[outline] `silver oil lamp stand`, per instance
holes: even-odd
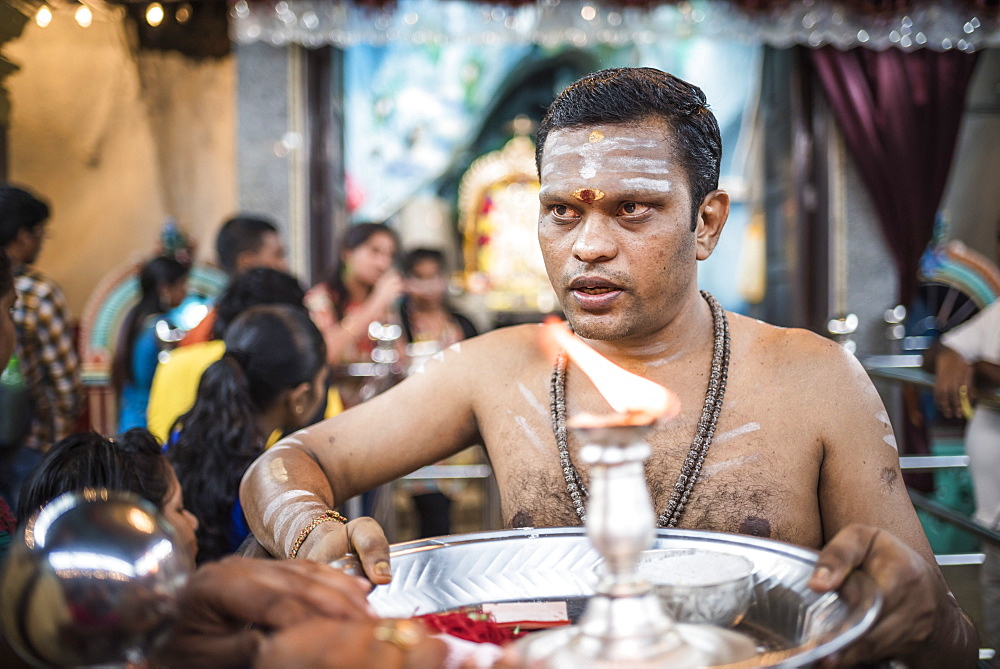
[[[605,571],[577,624],[530,635],[518,643],[523,657],[531,665],[562,669],[627,667],[631,669],[662,667],[703,667],[744,659],[748,656],[745,637],[735,632],[705,625],[678,625],[664,612],[650,584],[637,576],[637,564],[641,553],[652,545],[655,535],[655,518],[645,480],[644,463],[651,453],[646,438],[653,425],[649,424],[571,428],[584,445],[578,452],[578,459],[589,467],[590,477],[586,524],[587,535],[604,560]]]

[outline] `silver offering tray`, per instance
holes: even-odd
[[[455,535],[396,544],[391,549],[392,583],[376,587],[368,598],[380,616],[401,617],[444,612],[489,603],[512,602],[566,601],[569,618],[574,622],[593,593],[602,560],[581,527],[512,530]],[[807,667],[855,641],[874,623],[881,605],[881,597],[873,581],[862,573],[853,572],[839,591],[818,595],[807,586],[818,553],[773,540],[734,534],[701,531],[659,529],[652,549],[690,548],[741,555],[753,561],[753,602],[737,628],[758,640],[758,654],[740,667]],[[360,575],[360,564],[352,554],[335,561],[332,565]]]

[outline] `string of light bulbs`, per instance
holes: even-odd
[[[72,14],[74,20],[81,28],[87,28],[96,20],[120,20],[126,9],[120,5],[112,5],[101,0],[46,0],[34,8],[24,12],[32,17],[37,26],[44,28],[50,25],[57,14]],[[147,5],[143,14],[147,24],[155,28],[167,21],[174,21],[179,24],[187,24],[191,19],[194,9],[190,2],[163,3],[155,1]]]

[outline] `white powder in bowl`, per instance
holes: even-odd
[[[744,578],[752,572],[753,563],[741,556],[708,551],[688,550],[646,551],[641,557],[636,571],[639,577],[655,585],[684,586],[706,586],[727,583]]]

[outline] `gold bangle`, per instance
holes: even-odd
[[[348,520],[335,510],[326,510],[325,512],[313,520],[305,527],[300,532],[293,543],[288,555],[288,559],[295,559],[303,543],[313,530],[321,523],[334,520],[346,525]]]
[[[411,620],[401,619],[382,619],[375,626],[373,630],[373,636],[376,640],[389,642],[405,653],[414,649],[422,641],[421,625]]]

